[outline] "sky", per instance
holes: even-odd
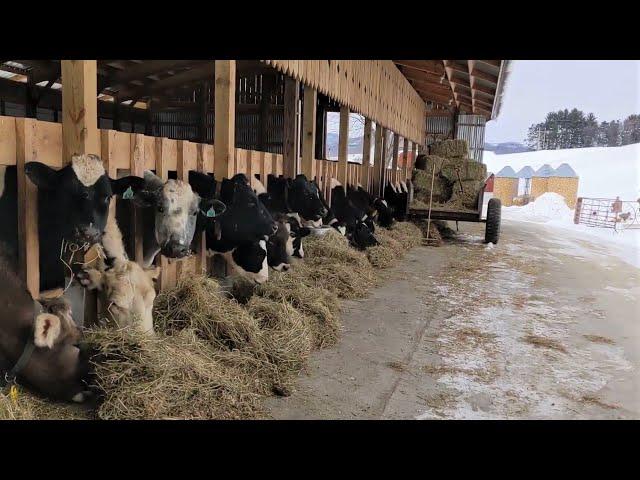
[[[491,143],[514,141],[523,142],[531,124],[543,121],[548,112],[566,108],[570,110],[574,107],[587,113],[594,113],[598,121],[623,119],[632,114],[640,114],[640,61],[573,61],[515,60],[512,64],[499,117],[487,124],[485,141]]]
[[[570,110],[574,107],[587,113],[594,113],[598,121],[623,119],[632,114],[640,114],[640,61],[595,61],[556,60],[552,61],[538,60],[514,60],[512,64],[500,113],[497,119],[487,123],[485,141],[490,143],[509,142],[524,142],[530,124],[542,122],[548,112],[566,108]],[[328,131],[338,133],[339,114],[334,114],[328,120]],[[350,136],[362,135],[360,123],[351,121]]]

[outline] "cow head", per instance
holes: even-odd
[[[316,184],[308,180],[305,175],[299,174],[294,180],[289,181],[288,202],[292,210],[300,214],[303,220],[316,222],[321,220],[328,213],[328,209],[322,201],[320,197],[319,190]]]
[[[44,210],[40,212],[41,223],[51,234],[72,243],[99,243],[106,224],[111,196],[125,191],[131,187],[131,191],[142,189],[143,180],[132,176],[112,181],[106,174],[102,162],[98,156],[89,154],[73,156],[70,164],[59,170],[55,170],[41,162],[28,162],[25,166],[25,173],[38,188],[42,201],[38,202]]]
[[[255,242],[265,239],[277,231],[277,226],[269,212],[252,189],[244,175],[240,174],[230,179],[222,179],[220,198],[227,208],[224,215],[220,219],[223,241],[238,245],[248,242]]]
[[[358,221],[356,224],[355,229],[352,233],[348,234],[348,237],[353,246],[359,249],[363,250],[371,246],[375,246],[379,243],[366,223],[362,221]]]
[[[285,215],[281,215],[276,218],[277,231],[269,237],[266,244],[267,248],[267,253],[268,265],[275,270],[280,271],[285,271],[290,268],[291,258],[294,254],[293,239],[291,235],[291,226]]]
[[[394,211],[393,207],[389,206],[386,200],[380,198],[376,198],[373,203],[374,206],[377,212],[377,220],[379,224],[383,227],[388,228],[392,226],[394,222]]]
[[[299,220],[295,217],[289,216],[288,220],[288,224],[290,228],[290,237],[292,238],[293,256],[300,258],[304,258],[304,251],[302,243],[302,239],[310,234],[311,230],[307,227],[302,226]]]
[[[267,241],[263,239],[256,242],[245,242],[224,255],[230,267],[230,270],[258,284],[261,284],[268,280]]]
[[[138,193],[134,198],[140,206],[155,209],[154,235],[161,253],[167,257],[180,258],[187,256],[190,252],[190,246],[194,236],[200,211],[204,208],[222,211],[224,207],[220,202],[216,202],[212,199],[203,199],[194,190],[189,183],[173,179],[165,181],[150,171],[144,171],[145,186],[143,191]]]
[[[88,375],[89,369],[89,364],[87,356],[79,347],[81,333],[75,324],[71,316],[71,308],[67,301],[61,297],[53,300],[41,300],[32,321],[32,340],[35,346],[30,358],[20,375],[21,379],[27,384],[36,390],[50,397],[62,400],[80,402],[84,401],[89,393],[84,382]]]

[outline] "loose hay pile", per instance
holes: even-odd
[[[0,391],[0,420],[64,420],[87,419],[91,416],[90,412],[78,405],[55,402],[44,399],[35,394],[28,391],[21,387],[17,387],[16,395],[12,399],[9,393]]]
[[[158,295],[154,307],[155,335],[143,334],[130,329],[112,329],[100,328],[86,332],[86,340],[92,347],[92,385],[101,398],[95,411],[78,410],[78,406],[52,403],[21,391],[18,403],[0,393],[0,418],[197,419],[234,419],[259,418],[265,415],[260,400],[270,394],[288,395],[297,374],[303,367],[312,349],[333,345],[339,337],[339,298],[362,298],[377,281],[374,268],[388,266],[408,249],[420,243],[420,229],[411,223],[400,222],[390,229],[378,228],[375,233],[381,244],[362,252],[350,247],[346,239],[334,231],[304,240],[306,259],[295,263],[289,272],[271,272],[269,281],[252,289],[253,296],[245,295],[244,305],[225,293],[216,280],[200,276],[185,277],[176,288]]]

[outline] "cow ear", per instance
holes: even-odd
[[[222,202],[218,200],[209,198],[204,198],[206,199],[201,199],[200,206],[201,211],[206,217],[210,218],[214,218],[222,214],[226,209],[226,205]]]
[[[55,315],[48,313],[41,313],[35,317],[34,334],[34,344],[39,347],[44,348],[52,348],[60,336],[62,330],[60,319]]]
[[[145,170],[144,172],[145,190],[152,190],[161,189],[164,185],[165,182],[159,177],[149,170]]]
[[[40,189],[50,189],[55,188],[58,184],[58,172],[47,165],[40,162],[33,161],[25,164],[25,173],[36,186]]]
[[[121,196],[126,199],[131,199],[137,193],[145,187],[145,179],[135,176],[128,176],[118,179],[110,179],[111,186],[113,194],[117,196]]]
[[[195,171],[189,171],[189,176],[188,180],[194,192],[198,194],[202,198],[212,198],[215,196],[216,186],[216,182],[214,177],[204,173]]]

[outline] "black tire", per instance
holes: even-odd
[[[501,218],[501,201],[497,198],[491,198],[488,203],[485,233],[485,243],[490,243],[497,244],[499,239]]]

